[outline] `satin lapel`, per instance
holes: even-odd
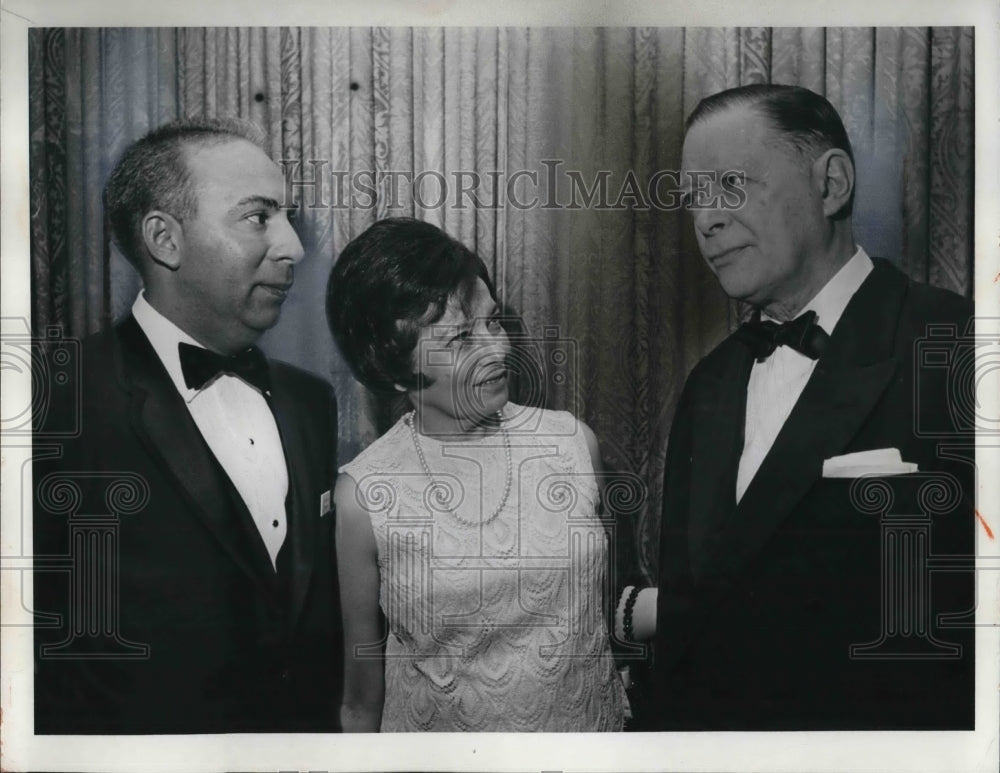
[[[703,376],[703,382],[694,406],[689,517],[688,528],[690,559],[693,575],[698,576],[705,564],[710,537],[730,515],[735,505],[735,469],[742,451],[746,401],[746,387],[753,360],[748,348],[732,339],[725,344],[731,351],[718,358],[719,365]]]
[[[905,279],[890,267],[878,265],[850,302],[831,338],[829,351],[822,358],[731,518],[711,539],[710,564],[714,573],[737,574],[760,549],[821,477],[823,460],[841,454],[868,417],[899,367],[893,344],[905,287]]]
[[[179,490],[187,495],[193,512],[216,538],[223,551],[245,572],[259,584],[264,594],[273,594],[273,573],[266,550],[258,535],[249,532],[234,514],[234,505],[224,484],[218,476],[223,474],[148,340],[134,319],[129,319],[119,327],[120,353],[120,381],[131,394],[130,417],[133,428],[165,470],[175,478]]]
[[[320,517],[319,494],[309,484],[309,452],[300,428],[304,422],[294,420],[299,409],[294,395],[280,388],[272,367],[272,382],[275,386],[270,398],[270,403],[279,431],[288,471],[290,496],[288,517],[289,527],[287,538],[291,544],[285,547],[291,549],[291,613],[290,622],[294,623],[302,609],[314,567]]]

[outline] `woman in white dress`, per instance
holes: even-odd
[[[607,580],[608,547],[605,527],[597,515],[599,493],[594,472],[599,455],[594,433],[568,413],[522,407],[508,401],[507,368],[510,349],[492,283],[481,259],[434,225],[402,218],[379,221],[345,248],[331,273],[326,306],[334,338],[359,380],[371,389],[405,392],[413,409],[341,470],[335,489],[337,554],[345,632],[345,686],[341,714],[344,731],[612,731],[622,729],[626,698],[610,649],[604,613],[613,602]]]

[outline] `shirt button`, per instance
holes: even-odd
[[[279,521],[277,520],[273,520],[272,523],[272,525],[274,528],[278,528],[279,526]]]

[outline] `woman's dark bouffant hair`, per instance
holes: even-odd
[[[377,222],[346,246],[332,269],[327,286],[326,312],[330,329],[344,357],[359,381],[373,390],[391,391],[397,383],[407,389],[419,389],[422,383],[419,373],[414,373],[412,357],[421,328],[438,321],[445,313],[448,298],[457,292],[472,293],[477,279],[482,279],[495,300],[496,294],[485,264],[476,254],[432,224],[410,218],[392,218]]]

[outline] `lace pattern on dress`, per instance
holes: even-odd
[[[386,689],[381,730],[506,731],[583,731],[621,730],[624,713],[624,690],[610,651],[604,615],[613,591],[607,586],[608,537],[597,513],[598,489],[585,439],[571,414],[507,405],[507,415],[523,420],[529,410],[537,414],[535,424],[514,425],[510,438],[514,483],[506,504],[497,517],[486,525],[463,523],[448,510],[457,510],[463,520],[475,522],[491,514],[501,499],[506,476],[503,440],[498,436],[450,442],[422,436],[420,441],[437,485],[432,487],[418,460],[407,426],[401,421],[342,470],[355,479],[363,505],[370,513],[378,551],[381,606],[389,625],[385,671]]]

